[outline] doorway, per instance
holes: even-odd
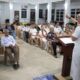
[[[18,21],[19,23],[19,17],[20,19],[19,15],[20,17],[19,11],[14,11],[14,21]]]
[[[30,12],[30,22],[35,22],[35,9],[31,9]]]

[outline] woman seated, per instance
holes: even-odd
[[[45,29],[45,26],[43,25],[42,24],[41,29],[38,34],[40,41],[40,47],[43,49],[47,49],[47,40],[46,39],[47,33]]]

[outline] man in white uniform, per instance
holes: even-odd
[[[77,22],[77,26],[72,36],[72,40],[75,41],[75,45],[73,51],[72,59],[71,70],[71,76],[73,80],[80,80],[80,14],[78,14],[77,19],[77,20],[74,19],[67,16],[67,18],[71,19],[76,22]]]
[[[14,69],[18,69],[19,67],[19,49],[17,45],[16,46],[16,42],[14,38],[12,37],[14,36],[9,35],[9,30],[5,30],[5,37],[4,35],[1,39],[1,44],[5,49],[5,55],[8,56],[11,62]],[[6,58],[6,60],[7,60],[7,59]]]
[[[36,37],[38,32],[37,31],[34,25],[32,25],[29,32],[30,36],[30,43],[32,44],[36,43]]]
[[[60,23],[56,23],[55,27],[54,28],[54,32],[57,33],[61,33],[62,31],[62,29],[60,25],[58,24]]]

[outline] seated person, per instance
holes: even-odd
[[[27,32],[29,31],[27,25],[28,24],[24,24],[21,29],[22,37],[23,40],[26,41],[27,41],[26,36]]]
[[[18,69],[19,67],[19,49],[17,45],[16,46],[16,42],[14,38],[12,37],[14,36],[9,35],[9,30],[5,30],[4,33],[5,34],[1,39],[1,44],[5,49],[5,55],[8,56],[11,62],[14,69]]]
[[[49,30],[49,25],[45,25],[43,26],[45,31],[48,33],[49,33],[50,29]]]
[[[38,34],[40,41],[40,47],[46,49],[47,49],[47,38],[46,40],[47,33],[45,29],[44,28],[44,24],[43,26],[42,24],[41,29]]]
[[[5,29],[8,29],[9,30],[9,34],[13,36],[14,39],[16,39],[16,35],[15,26],[14,27],[15,23],[12,23],[10,26],[10,23],[6,23]]]
[[[50,27],[54,28],[55,25],[56,24],[51,22],[49,25]]]
[[[62,32],[62,29],[60,25],[58,24],[60,23],[56,23],[55,27],[54,28],[54,32],[59,34],[60,33]]]
[[[25,31],[25,39],[27,43],[29,39],[29,36],[30,24],[26,24],[28,25],[24,25],[26,26]]]
[[[21,38],[21,35],[22,25],[19,24],[21,23],[17,24],[16,31],[18,38]]]
[[[37,25],[35,25],[35,27],[38,33],[40,31],[40,27]]]
[[[30,41],[32,45],[35,41],[36,44],[36,42],[37,30],[34,25],[32,25],[29,31],[30,37]]]
[[[10,25],[11,27],[11,34],[14,38],[15,40],[16,38],[16,32],[15,27],[15,23],[14,23]]]
[[[47,40],[50,41],[51,44],[53,48],[54,54],[54,55],[57,59],[57,51],[56,53],[57,43],[56,34],[54,32],[54,28],[50,28],[50,31],[47,35]]]

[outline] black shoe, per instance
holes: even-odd
[[[20,67],[19,64],[13,64],[13,67],[15,70],[19,68]]]

